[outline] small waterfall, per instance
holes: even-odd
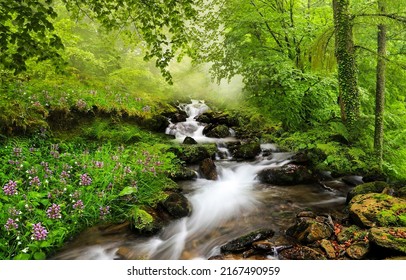
[[[233,135],[229,138],[223,139],[212,138],[206,137],[203,133],[204,128],[205,124],[196,121],[196,117],[206,112],[211,109],[202,101],[192,100],[192,103],[188,104],[180,104],[178,109],[185,111],[188,117],[185,122],[171,123],[166,130],[166,134],[175,136],[175,140],[181,143],[187,137],[191,137],[199,143],[215,143],[227,141],[235,141],[234,137],[235,135],[234,130],[230,129],[230,135]]]

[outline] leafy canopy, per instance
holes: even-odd
[[[61,0],[70,12],[77,17],[86,16],[96,19],[108,30],[119,29],[141,39],[149,50],[145,56],[146,59],[156,58],[156,66],[160,68],[165,78],[171,82],[171,76],[167,69],[169,63],[176,55],[179,50],[187,50],[188,35],[185,27],[189,21],[194,19],[197,15],[196,4],[202,0],[168,0],[164,1],[156,0],[107,0],[103,1],[91,0]],[[54,32],[53,18],[57,16],[54,6],[59,0],[44,0],[40,1],[20,0],[14,1],[0,0],[0,65],[17,73],[26,70],[26,63],[29,59],[42,60],[59,58],[58,49],[64,48],[61,40]]]

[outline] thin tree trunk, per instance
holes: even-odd
[[[376,153],[380,169],[382,167],[383,155],[383,149],[384,127],[384,113],[385,93],[385,89],[386,53],[386,37],[387,29],[385,24],[378,24],[378,35],[377,39],[378,47],[378,52],[376,74],[376,95],[375,118],[375,126],[374,145],[375,153]],[[379,0],[378,3],[379,13],[385,13],[385,6],[384,1]]]
[[[333,7],[335,31],[335,55],[337,60],[338,68],[339,98],[342,119],[349,129],[359,117],[360,105],[360,100],[358,87],[357,70],[352,28],[353,26],[352,17],[349,11],[349,0],[333,0]]]

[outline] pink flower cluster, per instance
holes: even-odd
[[[3,190],[6,196],[7,195],[11,196],[17,194],[17,182],[10,180],[9,182],[4,185]]]
[[[38,223],[33,225],[33,233],[32,237],[33,239],[38,241],[41,240],[45,240],[48,234],[48,232],[45,227],[42,226],[41,223]]]
[[[60,219],[61,217],[61,210],[60,206],[54,203],[53,202],[52,206],[47,209],[47,214],[48,218],[55,219]]]
[[[80,185],[84,186],[88,186],[92,183],[92,179],[91,178],[88,174],[84,173],[86,174],[82,174],[80,177]]]

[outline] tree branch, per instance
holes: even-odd
[[[401,16],[397,14],[394,14],[378,13],[373,14],[367,13],[363,14],[357,14],[353,16],[356,17],[384,17],[392,19],[402,23],[406,24],[406,18],[405,16]]]

